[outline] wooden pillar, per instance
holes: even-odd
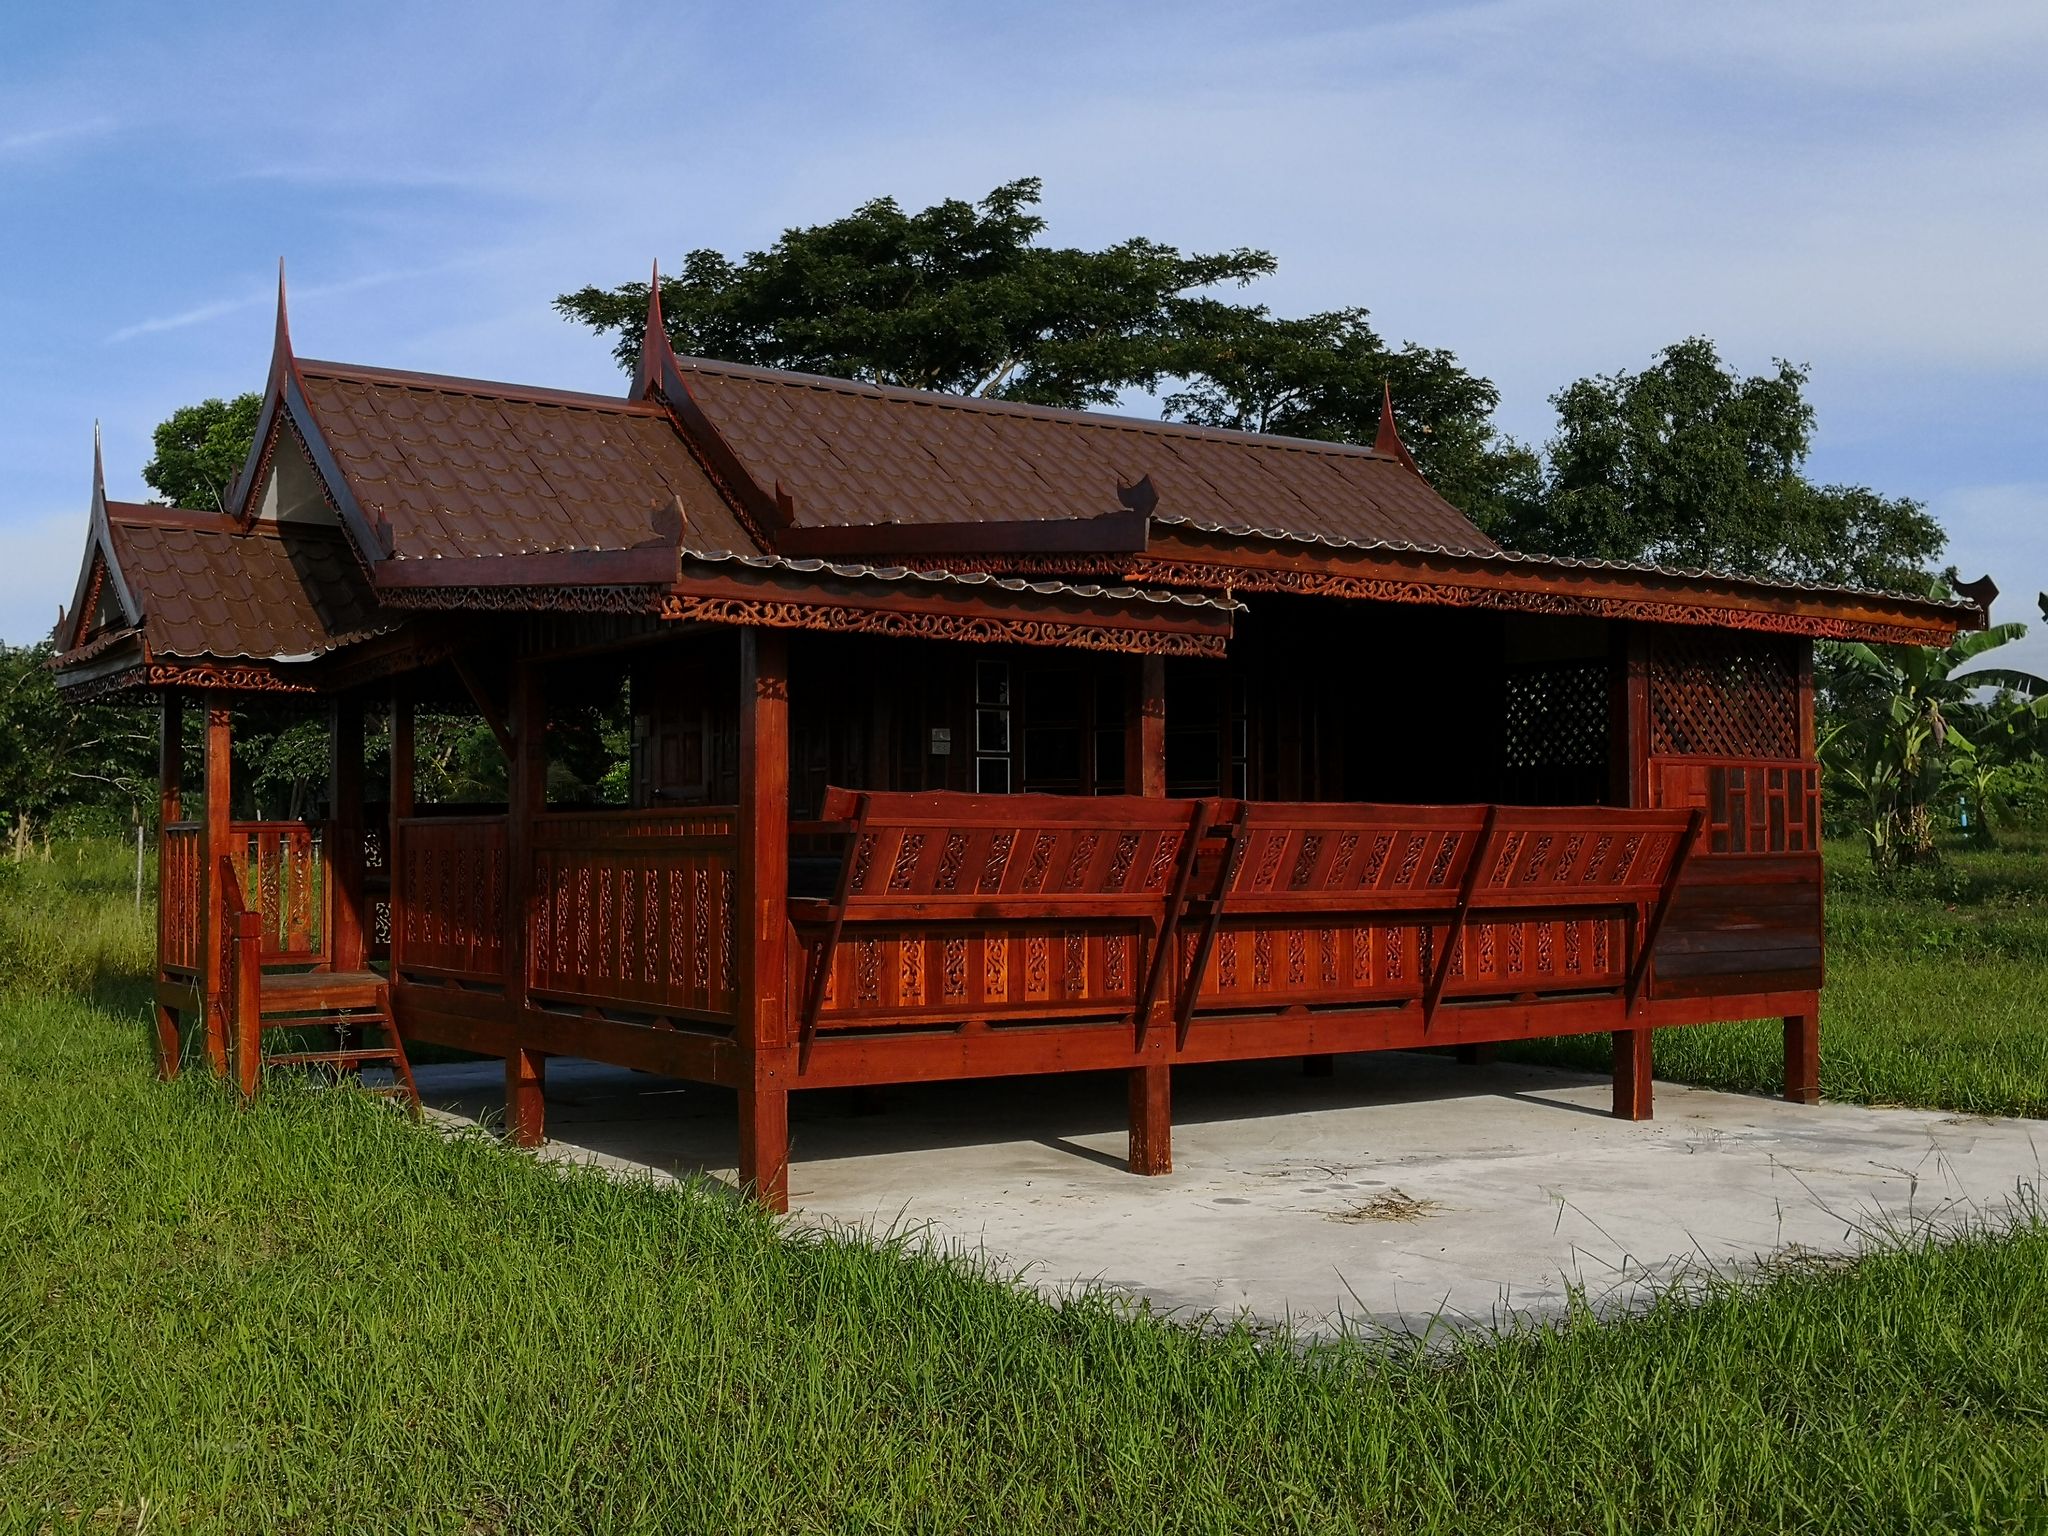
[[[1458,1045],[1455,1049],[1455,1059],[1462,1065],[1475,1066],[1492,1064],[1498,1057],[1498,1044],[1494,1042],[1479,1042]]]
[[[1147,654],[1131,661],[1125,749],[1127,791],[1149,797],[1165,796],[1165,691],[1164,658]],[[1171,1172],[1171,1065],[1161,1060],[1131,1068],[1128,1074],[1128,1165],[1133,1174],[1162,1175]],[[1173,1039],[1167,1016],[1175,986],[1164,986],[1144,1037],[1151,1053],[1163,1055]]]
[[[1783,1017],[1785,1066],[1784,1097],[1790,1101],[1803,1104],[1819,1103],[1820,1043],[1818,995],[1806,1011]]]
[[[527,997],[530,980],[527,948],[533,858],[534,820],[545,807],[546,743],[546,703],[541,672],[532,661],[515,662],[508,722],[512,746],[508,761],[507,865],[504,946],[506,957],[506,1005],[515,1043],[506,1058],[506,1121],[508,1134],[520,1146],[538,1146],[544,1138],[542,1053],[520,1043],[528,1030]]]
[[[749,626],[740,633],[740,748],[734,924],[742,1075],[739,1084],[739,1179],[742,1186],[773,1211],[788,1209],[788,1000],[789,928],[787,904],[790,788],[787,636],[782,632]]]
[[[1613,1032],[1613,1113],[1617,1118],[1645,1122],[1653,1117],[1652,1094],[1652,1029],[1638,1028]]]
[[[544,1102],[544,1054],[515,1044],[505,1059],[506,1104],[505,1109],[506,1133],[515,1145],[528,1148],[541,1146],[545,1139]]]
[[[1610,740],[1610,802],[1616,806],[1642,808],[1650,805],[1649,633],[1640,622],[1616,620],[1612,625],[1613,680]],[[1647,1027],[1614,1032],[1612,1045],[1614,1115],[1627,1120],[1652,1119],[1652,1031]]]
[[[163,902],[164,830],[181,819],[184,759],[183,742],[183,703],[181,695],[167,689],[161,699],[159,754],[159,897],[158,950],[155,977],[160,982],[164,977],[162,947],[166,914]],[[182,1044],[178,1014],[159,1001],[154,1006],[154,1058],[158,1076],[166,1081],[176,1077],[180,1066]],[[171,921],[194,921],[197,913],[170,914]]]
[[[227,1076],[228,1054],[225,985],[225,951],[220,864],[232,851],[231,810],[232,711],[224,694],[210,694],[206,696],[204,752],[204,807],[200,840],[201,876],[198,889],[203,920],[200,953],[200,984],[208,1064],[217,1075]]]
[[[330,965],[337,972],[360,972],[366,964],[363,850],[363,790],[364,720],[360,695],[337,695],[330,704],[329,823],[326,852],[329,887],[326,904]]]
[[[388,767],[386,853],[390,951],[395,960],[405,901],[409,898],[403,883],[399,824],[415,814],[415,736],[413,702],[402,686],[395,687],[390,700],[388,723]]]

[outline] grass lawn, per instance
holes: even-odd
[[[317,1531],[1550,1531],[2048,1529],[2048,1221],[2024,1213],[2011,1231],[1937,1245],[1909,1238],[1851,1268],[1805,1267],[1612,1324],[1583,1316],[1515,1338],[1288,1346],[1241,1329],[1196,1331],[1090,1298],[1049,1304],[961,1264],[783,1230],[728,1198],[545,1168],[484,1138],[429,1135],[366,1099],[278,1090],[247,1112],[197,1073],[168,1088],[149,1081],[136,980],[147,959],[147,923],[128,910],[117,858],[0,874],[0,1529]]]

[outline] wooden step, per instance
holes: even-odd
[[[260,979],[260,1009],[266,1016],[275,1014],[350,1011],[383,1014],[387,979],[374,971],[346,972],[311,971],[294,973],[267,973]]]
[[[352,1064],[396,1063],[401,1053],[390,1045],[325,1051],[295,1052],[267,1054],[264,1059],[266,1065]]]

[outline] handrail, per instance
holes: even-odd
[[[257,1089],[261,1065],[261,966],[264,920],[261,912],[248,907],[234,855],[222,854],[216,873],[219,883],[218,906],[222,952],[222,1006],[236,1084],[245,1099],[253,1098]]]

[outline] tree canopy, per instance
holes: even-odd
[[[171,505],[198,510],[219,510],[242,468],[254,438],[261,402],[259,394],[246,393],[229,400],[213,398],[177,410],[154,429],[154,455],[141,471],[145,482]]]
[[[1815,484],[1804,475],[1816,416],[1805,395],[1807,369],[1779,360],[1770,372],[1746,377],[1724,364],[1711,340],[1695,337],[1667,346],[1647,369],[1581,379],[1552,396],[1559,427],[1548,448],[1544,492],[1497,532],[1512,545],[1551,553],[1601,558],[1639,559],[1795,580],[1889,588],[1926,588],[1930,564],[1947,540],[1921,504],[1861,487]]]
[[[694,249],[662,284],[663,313],[673,342],[682,353],[909,387],[1078,408],[1114,402],[1121,390],[1157,383],[1185,296],[1223,283],[1241,284],[1274,270],[1270,254],[1251,249],[1188,255],[1169,245],[1137,237],[1097,250],[1041,245],[1040,180],[1027,177],[998,187],[977,203],[951,198],[913,214],[885,196],[827,223],[786,231],[772,246],[735,261],[713,249]],[[614,351],[624,367],[635,367],[648,285],[630,283],[609,290],[590,286],[555,300],[560,313],[618,338]]]

